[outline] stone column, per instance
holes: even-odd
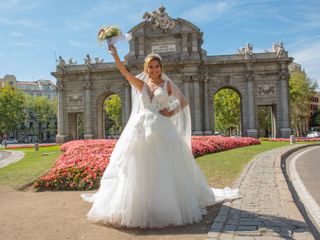
[[[202,109],[200,100],[201,96],[199,81],[200,80],[196,77],[193,77],[193,89],[194,95],[193,99],[194,103],[194,125],[194,129],[193,134],[196,135],[201,135],[203,134],[202,129]]]
[[[190,78],[189,76],[185,76],[183,79],[184,85],[184,95],[190,106],[190,84],[189,80],[190,82]]]
[[[139,54],[138,59],[143,60],[144,60],[145,56],[144,40],[144,38],[142,37],[140,37],[138,38],[139,42],[138,40],[139,50]]]
[[[203,90],[204,108],[204,119],[205,129],[203,134],[206,135],[210,135],[212,134],[212,130],[210,128],[210,119],[208,101],[209,101],[208,90],[208,78],[206,75],[203,79]]]
[[[198,50],[198,42],[197,35],[198,34],[194,33],[192,35],[192,52],[197,52]]]
[[[129,84],[126,84],[125,87],[125,95],[124,110],[125,108],[124,113],[124,118],[125,118],[122,124],[123,126],[124,127],[128,121],[130,116],[131,110],[131,89]]]
[[[256,119],[255,113],[254,94],[254,86],[253,82],[254,80],[254,76],[252,73],[248,73],[250,74],[247,74],[247,105],[248,109],[247,114],[247,122],[248,120],[246,132],[248,137],[253,137],[257,138]]]
[[[91,102],[91,84],[88,76],[84,84],[83,83],[84,93],[85,111],[84,114],[85,121],[84,119],[85,125],[84,139],[93,139],[94,136],[92,130],[92,121]]]
[[[183,33],[182,36],[182,56],[184,57],[189,56],[188,49],[188,37],[187,33]]]
[[[194,127],[194,115],[193,111],[194,109],[193,102],[191,100],[190,89],[190,85],[192,85],[192,83],[191,76],[184,76],[183,79],[183,92],[186,99],[189,105],[191,117],[191,128],[193,131]]]
[[[288,83],[290,75],[285,71],[282,71],[281,75],[280,76],[280,96],[281,114],[280,133],[280,137],[285,138],[289,138],[291,134],[290,122],[289,115],[289,93],[288,95],[289,90]]]
[[[58,93],[58,123],[57,121],[58,132],[56,136],[56,142],[59,143],[63,143],[67,141],[68,139],[68,137],[65,131],[65,119],[64,100],[64,87],[60,79],[57,82],[56,89]]]

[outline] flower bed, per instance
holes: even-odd
[[[117,140],[79,140],[77,141],[71,141],[62,145],[60,149],[63,153],[57,160],[55,164],[47,174],[37,179],[34,184],[34,189],[37,191],[50,190],[88,190],[97,189],[99,186],[101,178],[109,162],[110,156]],[[234,138],[214,136],[194,136],[192,139],[192,152],[195,157],[203,155],[208,153],[212,153],[250,145],[260,144],[259,140],[252,138]]]
[[[105,169],[109,162],[109,158],[117,140],[80,140],[78,141],[71,141],[66,143],[61,146],[60,150],[64,152],[57,160],[55,164],[47,174],[37,179],[34,184],[34,188],[36,191],[49,190],[89,190],[98,188],[100,180]]]
[[[218,152],[246,146],[260,144],[260,141],[258,139],[246,137],[232,138],[233,137],[211,136],[193,136],[192,139],[192,152],[195,158],[196,157],[201,156],[205,154]]]

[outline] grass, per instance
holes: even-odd
[[[228,186],[232,186],[232,183],[236,180],[247,163],[257,155],[263,152],[276,148],[288,145],[290,144],[287,142],[273,142],[263,141],[260,145],[256,145],[247,147],[239,148],[217,153],[205,155],[198,158],[196,160],[201,169],[204,173],[208,181],[210,186],[217,188],[222,188]]]
[[[18,189],[27,184],[32,182],[47,171],[48,171],[58,157],[61,153],[59,149],[61,146],[53,146],[49,147],[39,147],[39,151],[36,151],[32,148],[22,148],[16,149],[25,153],[25,157],[21,160],[5,167],[0,169],[0,185],[4,185],[12,187]]]
[[[261,145],[257,145],[235,149],[218,153],[210,154],[197,158],[196,161],[207,178],[210,185],[217,188],[221,188],[227,186],[232,186],[232,184],[238,177],[242,170],[253,157],[263,152],[279,147],[289,145],[289,142],[273,142],[263,141]],[[22,148],[17,150],[26,152],[23,160],[17,162],[0,169],[0,185],[6,185],[18,189],[27,184],[32,182],[40,176],[47,172],[61,153],[59,150],[59,146],[55,146],[51,147],[40,147],[38,152],[31,148]]]

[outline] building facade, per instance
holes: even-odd
[[[49,122],[42,125],[39,133],[38,120],[36,114],[29,109],[25,109],[25,119],[17,127],[16,131],[13,132],[11,137],[15,137],[19,142],[26,143],[32,143],[40,141],[43,142],[55,142],[55,137],[57,133],[57,118],[55,117],[49,120]],[[0,78],[0,86],[3,87],[9,85],[15,87],[19,89],[26,94],[34,97],[41,96],[48,98],[49,100],[53,100],[57,98],[56,85],[50,80],[24,81],[17,81],[15,76],[6,74],[3,78]]]
[[[301,121],[301,123],[299,127],[300,128],[303,135],[305,135],[311,130],[316,129],[320,130],[320,126],[317,125],[314,121],[315,115],[320,109],[320,92],[314,91],[311,96],[309,100],[310,109],[309,110],[309,116],[303,121]],[[305,73],[305,72],[301,65],[295,62],[293,62],[288,66],[289,68],[289,73],[291,74],[295,72]]]

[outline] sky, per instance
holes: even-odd
[[[203,33],[204,41],[202,48],[206,50],[208,55],[222,55],[233,54],[247,43],[252,43],[254,47],[253,52],[263,52],[271,49],[273,42],[282,42],[289,55],[304,68],[308,76],[320,86],[320,0],[228,0],[222,1],[210,0],[129,0],[90,0],[0,0],[0,78],[7,74],[14,74],[18,81],[32,81],[40,79],[48,79],[55,80],[51,73],[56,69],[56,59],[61,55],[66,61],[71,57],[79,63],[83,63],[87,53],[93,58],[97,57],[102,58],[107,62],[112,62],[112,57],[105,51],[105,46],[98,43],[97,38],[97,33],[100,27],[106,25],[118,25],[124,33],[143,21],[142,16],[145,12],[150,12],[164,5],[168,14],[173,18],[182,18],[195,24]],[[123,58],[129,51],[128,43],[118,43],[119,56]]]

